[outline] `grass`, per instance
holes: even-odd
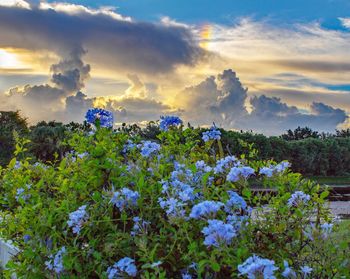
[[[346,185],[350,186],[350,176],[313,176],[309,177],[306,177],[313,180],[320,184],[337,185]]]

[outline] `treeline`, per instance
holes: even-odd
[[[338,130],[333,134],[314,131],[309,128],[298,128],[294,130],[289,130],[283,135],[269,137],[251,132],[221,130],[222,136],[221,140],[226,154],[239,155],[247,152],[246,144],[250,144],[258,151],[257,159],[267,160],[272,159],[276,161],[287,160],[291,162],[293,171],[307,175],[338,176],[350,174],[350,129]],[[40,122],[34,126],[29,127],[27,121],[20,116],[19,112],[0,112],[0,165],[5,166],[13,156],[16,136],[29,138],[31,142],[28,146],[28,156],[33,156],[33,160],[48,161],[60,161],[70,149],[67,140],[74,131],[90,131],[91,127],[86,123],[81,124],[75,123],[64,124],[57,122]],[[160,131],[156,122],[150,122],[146,127],[142,128],[137,125],[128,125],[124,124],[118,129],[127,132],[132,135],[137,135],[144,139],[156,140]],[[189,128],[193,129],[191,136],[195,135],[196,139],[201,140],[201,135],[205,128],[195,128],[188,124]]]

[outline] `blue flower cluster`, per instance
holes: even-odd
[[[177,126],[182,124],[183,122],[179,117],[175,116],[161,116],[160,126],[160,130],[164,131],[168,131],[169,127],[173,126]]]
[[[203,160],[199,160],[201,161],[197,161],[195,164],[197,171],[201,171],[207,173],[213,170],[212,169],[212,168],[206,164]]]
[[[186,213],[184,207],[186,204],[175,198],[171,197],[167,199],[161,198],[157,199],[159,203],[161,208],[166,210],[166,214],[170,217],[177,217],[181,218],[185,216]]]
[[[114,192],[111,201],[111,203],[115,206],[121,211],[129,207],[135,206],[137,205],[137,201],[139,197],[139,193],[135,191],[133,191],[125,187],[118,191]]]
[[[144,220],[137,216],[136,216],[134,217],[133,218],[134,224],[131,232],[131,236],[135,236],[143,233],[147,233],[147,228],[150,223],[150,222]]]
[[[227,180],[231,182],[235,182],[241,179],[242,178],[247,179],[247,178],[255,173],[254,169],[248,166],[238,166],[240,167],[235,167],[231,168],[231,169],[227,176]]]
[[[171,173],[169,181],[162,181],[162,193],[168,197],[164,198],[160,197],[158,200],[161,207],[166,210],[167,215],[170,217],[185,217],[185,211],[184,207],[198,198],[199,194],[195,193],[195,187],[198,187],[198,177],[195,176],[192,171],[188,169],[183,165],[175,162],[174,167],[174,171]]]
[[[285,278],[297,278],[296,272],[291,268],[290,268],[288,263],[285,259],[284,262],[284,268],[285,268],[281,275]]]
[[[79,234],[82,227],[83,223],[87,221],[88,217],[88,213],[86,211],[86,205],[84,205],[80,207],[75,211],[70,213],[69,215],[69,219],[67,222],[68,226],[71,227],[72,227],[73,233],[78,234]]]
[[[122,153],[125,154],[130,151],[134,149],[136,146],[137,148],[137,145],[133,143],[129,138],[123,148]]]
[[[142,143],[137,145],[137,147],[141,150],[140,152],[142,156],[147,158],[151,156],[153,154],[157,153],[160,149],[160,145],[154,142],[150,141],[143,141]]]
[[[247,205],[246,201],[240,195],[233,191],[228,191],[229,198],[226,203],[225,206],[225,211],[228,213],[232,214],[233,212],[237,214],[241,214],[241,213],[245,214],[250,212],[251,210]]]
[[[221,132],[218,130],[217,129],[215,125],[213,125],[208,131],[204,132],[203,131],[202,138],[204,142],[206,142],[210,140],[220,140],[221,138]]]
[[[88,110],[85,117],[87,122],[91,124],[96,124],[96,121],[99,120],[100,122],[100,126],[103,127],[109,128],[113,127],[113,113],[106,110],[98,108],[92,108]]]
[[[31,188],[31,185],[27,184],[26,187],[26,188],[27,189],[23,188],[18,188],[16,192],[16,196],[15,197],[16,201],[20,201],[21,199],[25,201],[30,198],[30,195],[28,194],[26,195],[25,193],[26,189],[28,190]]]
[[[190,218],[197,219],[206,218],[211,217],[211,218],[215,217],[216,213],[224,206],[224,204],[220,202],[210,201],[203,201],[193,207],[190,214]]]
[[[231,169],[232,167],[240,165],[240,163],[235,156],[226,156],[225,158],[218,160],[215,167],[214,168],[214,173],[216,174],[220,174],[224,173],[227,169]]]
[[[136,277],[137,273],[137,269],[134,260],[128,257],[125,257],[116,262],[112,267],[108,267],[107,271],[107,275],[108,279],[117,279],[124,278],[128,276],[132,277]]]
[[[292,195],[289,199],[287,203],[289,207],[295,206],[296,207],[300,205],[300,204],[304,204],[308,202],[310,199],[310,195],[303,193],[305,192],[300,191],[296,191],[296,192],[292,194]]]
[[[272,177],[274,173],[281,173],[285,171],[290,165],[290,163],[286,161],[284,161],[274,166],[266,167],[261,168],[259,172],[259,174],[264,175],[268,177]]]
[[[331,223],[323,223],[320,227],[322,232],[322,236],[323,238],[327,238],[331,233],[333,229],[333,224]]]
[[[223,245],[229,245],[231,242],[233,238],[237,236],[237,233],[232,224],[227,224],[220,220],[212,219],[214,220],[208,220],[208,226],[203,228],[202,232],[205,236],[204,244],[208,247],[215,246],[215,247],[219,247]]]
[[[250,257],[243,263],[244,264],[238,265],[238,270],[240,273],[240,275],[246,275],[250,279],[260,278],[269,279],[275,279],[274,272],[279,268],[275,266],[275,262],[273,260],[265,259],[255,255],[254,255]]]
[[[304,278],[312,272],[314,270],[310,267],[308,266],[305,266],[301,267],[301,269],[302,274],[303,272]]]
[[[56,272],[54,273],[59,274],[63,272],[64,271],[63,262],[63,256],[66,252],[66,248],[63,246],[54,256],[52,255],[50,256],[48,261],[45,262],[46,267],[50,270]]]

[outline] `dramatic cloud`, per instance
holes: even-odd
[[[197,45],[190,30],[185,27],[159,23],[136,22],[107,9],[93,10],[77,5],[60,3],[54,4],[42,3],[38,6],[34,5],[29,9],[16,6],[8,7],[0,7],[0,47],[24,48],[34,50],[51,51],[63,58],[77,48],[85,48],[88,52],[88,62],[97,63],[107,68],[111,68],[126,72],[142,72],[146,74],[170,72],[177,65],[193,65],[200,57],[204,55],[204,51]]]
[[[339,19],[342,23],[344,27],[349,28],[350,28],[350,18],[339,18]]]
[[[295,106],[290,106],[282,102],[280,98],[274,97],[268,97],[264,95],[251,97],[248,101],[247,89],[244,88],[233,70],[226,70],[216,78],[211,76],[196,86],[186,88],[180,95],[184,95],[186,100],[183,115],[199,124],[207,124],[214,120],[218,125],[228,128],[232,128],[246,130],[252,130],[268,134],[278,134],[290,128],[295,128],[298,126],[307,126],[322,131],[333,131],[339,125],[344,124],[348,117],[346,111],[339,109],[335,109],[323,103],[319,103],[313,102],[307,112],[301,111]],[[250,107],[250,114],[247,110],[246,106]],[[195,102],[199,105],[194,106]]]

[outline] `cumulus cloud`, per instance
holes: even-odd
[[[350,28],[350,18],[339,18],[339,19],[343,25],[344,27],[349,28]]]
[[[295,128],[298,126],[307,126],[322,131],[334,131],[338,125],[344,124],[348,118],[347,113],[341,109],[336,109],[330,106],[320,102],[313,102],[307,111],[302,111],[295,106],[291,106],[281,101],[281,99],[276,97],[269,97],[265,95],[255,96],[249,99],[247,93],[247,89],[243,87],[235,72],[231,70],[226,70],[221,74],[216,77],[211,76],[196,86],[186,88],[181,94],[186,100],[183,113],[186,118],[193,120],[199,124],[207,124],[213,121],[226,128],[233,128],[245,130],[252,130],[268,134],[278,134],[290,128]],[[247,106],[251,107],[248,114]],[[194,106],[195,102],[199,105]]]
[[[204,55],[204,51],[199,47],[188,28],[171,24],[141,22],[133,21],[129,18],[119,15],[115,12],[105,8],[94,10],[78,5],[59,3],[52,4],[42,3],[38,6],[32,6],[29,10],[17,6],[7,7],[0,7],[0,47],[11,47],[54,52],[62,58],[77,48],[85,48],[88,52],[87,58],[89,62],[102,65],[106,68],[110,68],[125,72],[135,72],[147,74],[163,73],[171,71],[178,65],[192,65]]]

